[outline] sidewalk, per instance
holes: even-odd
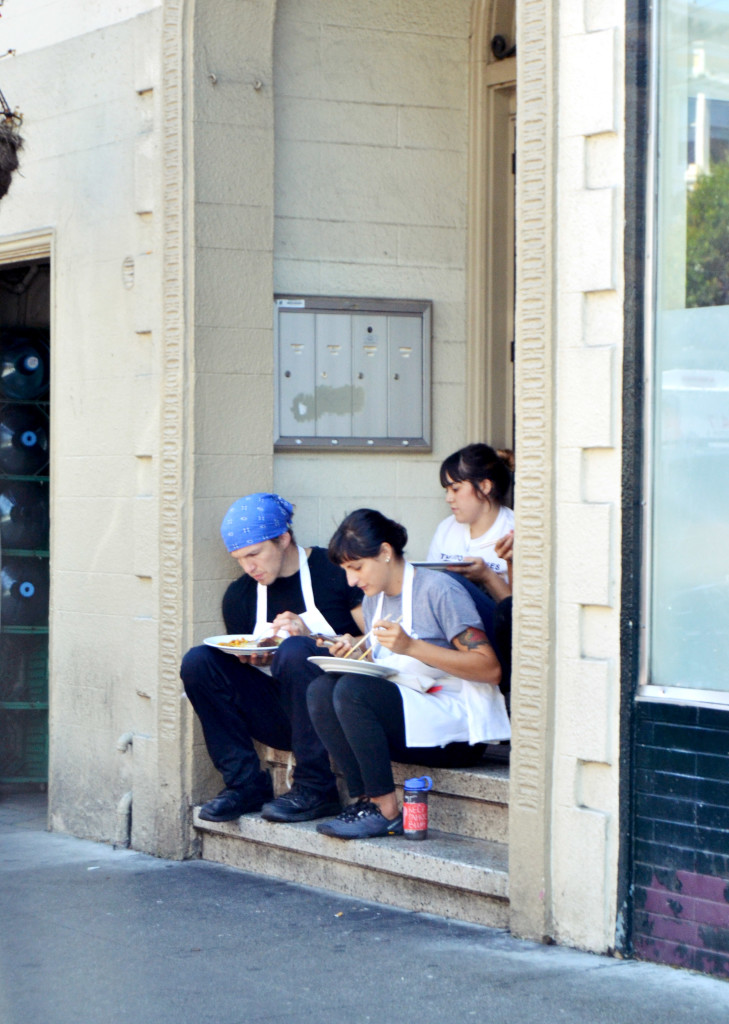
[[[504,932],[396,910],[199,861],[169,862],[45,831],[45,800],[36,794],[0,798],[0,1024],[246,1024],[365,1024],[441,1024],[464,1021],[553,1024],[725,1024],[729,1019],[729,983],[665,967],[604,957],[516,940]]]

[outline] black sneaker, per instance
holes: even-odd
[[[261,816],[268,821],[281,822],[294,822],[311,820],[336,814],[340,808],[340,802],[336,792],[325,794],[307,787],[294,783],[291,789],[277,798],[265,804],[262,809]]]
[[[376,804],[365,799],[361,799],[346,808],[334,819],[316,826],[317,832],[332,837],[343,839],[367,838],[403,834],[402,814],[391,820],[386,819]]]
[[[209,821],[220,822],[235,820],[243,814],[260,810],[262,806],[272,795],[272,788],[270,776],[266,775],[264,781],[257,785],[241,789],[225,788],[216,797],[202,805],[199,812],[199,818]]]

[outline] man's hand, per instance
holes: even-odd
[[[284,631],[291,636],[309,636],[311,632],[305,624],[300,616],[294,613],[288,612],[283,612],[276,616],[272,624],[272,636]]]
[[[248,664],[254,667],[264,667],[270,664],[276,651],[276,648],[271,648],[271,652],[259,653],[255,653],[247,655],[237,655],[238,659],[241,663]]]

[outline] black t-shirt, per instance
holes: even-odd
[[[348,633],[358,635],[360,630],[349,612],[361,604],[364,595],[358,587],[348,587],[344,570],[330,561],[324,548],[313,547],[308,558],[315,604],[334,631],[338,634]],[[257,581],[245,574],[229,585],[223,597],[222,610],[227,634],[252,633],[255,627],[257,600]],[[300,615],[306,610],[300,582],[300,574],[298,570],[293,575],[276,579],[267,589],[267,620],[272,621],[277,614],[287,611]]]

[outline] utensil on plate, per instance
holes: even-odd
[[[360,656],[355,660],[360,661],[364,660],[367,656],[373,650],[374,644],[373,644]],[[402,615],[397,618],[398,619],[393,620],[394,624],[398,624],[402,619]],[[368,635],[371,637],[373,636],[374,632],[374,626]],[[385,616],[383,621],[385,620],[390,621],[391,617],[388,615]]]

